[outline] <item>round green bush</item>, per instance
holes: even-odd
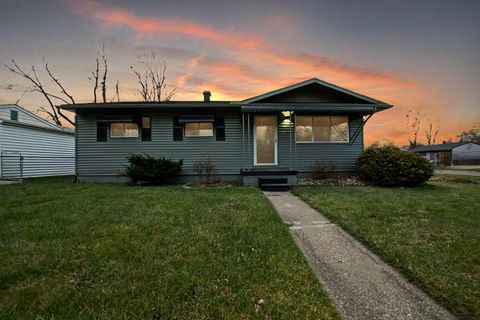
[[[133,154],[128,157],[129,164],[125,171],[126,175],[131,178],[133,182],[144,184],[162,184],[169,183],[171,178],[181,172],[183,163],[183,160],[174,160],[164,157],[156,158],[146,154],[137,155]]]
[[[434,167],[431,162],[415,153],[404,151],[397,147],[389,146],[383,147],[370,147],[363,151],[358,160],[358,168],[362,176],[367,180],[376,185],[392,187],[399,186],[410,187],[420,185],[424,183],[433,176]]]

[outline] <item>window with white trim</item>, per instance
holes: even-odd
[[[185,123],[185,136],[188,137],[209,137],[213,136],[213,123],[209,122],[189,122]]]
[[[297,116],[295,120],[296,143],[321,142],[349,142],[349,120],[348,116]]]
[[[131,122],[112,122],[110,125],[110,137],[114,138],[129,137],[139,137],[139,129],[138,124]]]

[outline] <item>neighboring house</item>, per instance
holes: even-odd
[[[480,165],[480,145],[474,142],[460,142],[456,143],[448,143],[426,146],[421,146],[411,149],[410,151],[417,153],[429,160],[433,163],[441,166],[464,165]]]
[[[173,101],[157,103],[131,102],[64,105],[60,108],[76,112],[77,158],[77,174],[80,181],[114,181],[127,180],[122,175],[127,164],[127,155],[146,153],[157,157],[162,156],[185,160],[180,178],[184,181],[192,180],[196,174],[193,167],[194,162],[206,156],[214,162],[219,179],[241,181],[247,184],[269,183],[274,184],[295,184],[297,175],[307,176],[317,161],[332,163],[336,173],[343,174],[356,171],[356,161],[363,148],[363,127],[369,117],[375,113],[393,106],[314,78],[297,84],[241,101],[210,101],[210,92],[204,92],[204,101]]]
[[[0,178],[5,179],[16,179],[20,177],[21,171],[21,165],[23,162],[23,177],[36,177],[66,175],[73,175],[75,167],[75,139],[73,130],[54,125],[32,113],[14,104],[0,105]]]

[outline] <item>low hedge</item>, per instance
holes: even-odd
[[[161,184],[170,183],[170,178],[181,172],[183,164],[183,160],[174,160],[164,157],[156,158],[146,154],[141,155],[130,155],[128,158],[129,164],[124,173],[136,183]]]
[[[434,167],[432,163],[426,159],[414,153],[402,150],[397,147],[389,146],[371,147],[363,151],[358,160],[358,168],[362,176],[367,180],[376,185],[391,187],[400,186],[407,187],[411,187],[423,184],[433,176],[434,171]]]

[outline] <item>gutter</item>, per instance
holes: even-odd
[[[6,120],[2,120],[3,124],[17,127],[21,127],[31,129],[44,131],[72,135],[76,134],[75,133],[75,132],[69,129],[61,130],[63,129],[57,128],[59,129],[53,128],[40,126],[29,124],[23,123],[16,121]]]

